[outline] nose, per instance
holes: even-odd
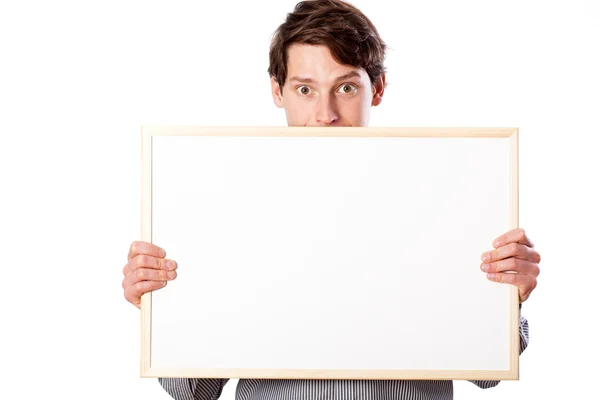
[[[315,119],[319,125],[330,125],[336,122],[339,118],[334,101],[331,96],[327,95],[322,95],[319,99],[316,106],[317,107],[316,112]]]

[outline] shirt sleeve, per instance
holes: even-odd
[[[216,400],[219,398],[228,379],[209,379],[187,378],[160,378],[159,376],[158,380],[163,389],[175,400]]]
[[[520,356],[527,347],[529,343],[529,325],[527,319],[521,315],[521,310],[522,304],[519,304],[519,316],[520,320],[519,333],[520,339],[519,354]],[[474,384],[483,389],[485,389],[497,386],[501,382],[498,380],[470,380],[470,382]]]

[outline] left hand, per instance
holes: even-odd
[[[539,264],[541,257],[534,247],[522,228],[516,228],[497,238],[493,244],[494,250],[483,253],[481,259],[485,262],[481,264],[482,271],[487,272],[487,279],[495,282],[513,284],[519,288],[519,297],[520,303],[525,302],[537,285],[537,278],[540,272]],[[513,271],[516,273],[506,273],[506,271]],[[485,258],[489,255],[489,259]]]

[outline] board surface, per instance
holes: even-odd
[[[492,249],[492,239],[518,226],[517,128],[340,128],[174,127],[143,127],[143,216],[142,239],[156,244],[178,263],[178,277],[162,289],[142,296],[142,376],[254,378],[345,379],[518,379],[518,295],[515,287],[491,282],[480,269],[480,253]]]

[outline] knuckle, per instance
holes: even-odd
[[[147,256],[143,255],[137,255],[135,258],[135,264],[137,268],[140,268],[146,265],[147,263]]]
[[[138,281],[142,281],[146,279],[147,276],[146,271],[146,270],[141,268],[136,271],[136,277]]]
[[[519,247],[517,243],[511,243],[509,249],[512,254],[516,254],[518,251]]]
[[[521,240],[525,239],[526,235],[525,230],[522,228],[520,228],[518,232],[519,239]]]
[[[134,295],[134,298],[140,298],[143,293],[144,283],[145,282],[137,282],[136,284],[132,286],[132,290]]]
[[[495,260],[500,258],[501,254],[501,251],[497,249],[496,250],[492,250],[490,253],[491,260]]]

